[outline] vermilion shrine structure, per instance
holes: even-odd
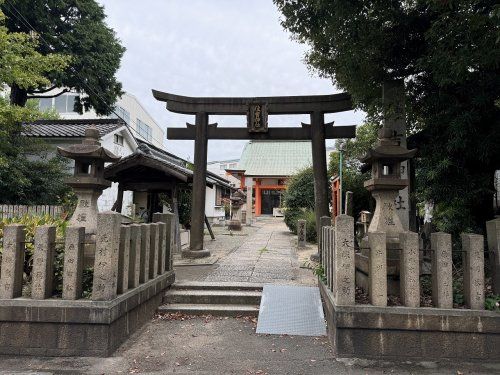
[[[167,128],[167,138],[178,140],[195,140],[193,189],[191,223],[190,249],[183,252],[183,256],[194,258],[209,256],[210,252],[203,247],[204,225],[205,187],[208,139],[228,140],[311,140],[314,175],[315,205],[316,222],[318,227],[322,216],[329,216],[325,139],[355,138],[355,125],[343,126],[333,126],[333,123],[325,123],[324,114],[348,111],[353,109],[350,95],[346,93],[328,95],[306,96],[252,97],[186,97],[153,90],[153,95],[157,100],[166,102],[166,109],[174,113],[195,115],[195,125],[187,124],[186,128]],[[288,115],[306,114],[310,115],[310,124],[303,124],[299,127],[285,127],[273,128],[268,126],[268,115]],[[243,115],[247,117],[247,127],[230,127],[218,128],[216,124],[209,124],[209,115]]]

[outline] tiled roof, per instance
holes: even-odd
[[[56,120],[41,120],[31,123],[24,124],[23,135],[30,137],[52,138],[57,137],[65,138],[80,137],[84,137],[85,129],[92,125],[95,125],[99,131],[101,137],[125,125],[122,119],[78,119],[66,120],[58,119]]]
[[[255,140],[247,143],[243,151],[238,168],[244,170],[246,176],[290,176],[307,167],[312,166],[312,147],[310,141],[256,141]]]

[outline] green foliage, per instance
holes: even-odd
[[[43,86],[50,85],[50,80],[45,76],[52,72],[61,70],[68,66],[70,59],[68,55],[51,53],[47,54],[43,54],[37,51],[40,45],[39,37],[35,34],[26,33],[15,30],[17,32],[9,32],[5,24],[6,17],[0,8],[0,82],[9,86],[16,85],[22,89],[28,90]],[[4,7],[4,1],[0,0],[0,6]]]
[[[405,82],[408,135],[418,133],[415,137],[419,150],[417,165],[417,191],[419,200],[434,200],[438,212],[436,222],[454,232],[469,228],[479,229],[492,215],[493,174],[500,159],[500,73],[500,55],[498,27],[500,20],[500,5],[494,0],[432,1],[425,0],[407,1],[395,1],[305,0],[301,1],[273,0],[283,14],[282,25],[292,33],[295,39],[311,47],[306,59],[309,66],[321,75],[332,79],[338,87],[351,93],[355,106],[366,111],[370,119],[379,122],[382,116],[381,89],[383,82],[402,78]]]
[[[306,239],[310,242],[315,242],[317,238],[315,224],[316,221],[314,211],[314,178],[312,168],[306,168],[290,178],[285,192],[283,196],[284,212],[284,221],[288,228],[295,234],[297,234],[297,222],[300,218],[306,220]]]
[[[342,150],[343,154],[343,192],[349,191],[353,192],[353,215],[356,220],[361,210],[370,210],[372,205],[372,200],[371,195],[364,186],[364,181],[370,178],[370,172],[362,173],[360,158],[365,155],[369,148],[373,146],[377,138],[378,126],[370,121],[357,127],[356,132],[356,138],[352,139],[339,139],[337,142],[337,148]],[[335,176],[339,174],[340,156],[339,152],[331,152],[328,168],[328,172],[330,176]]]
[[[180,189],[178,195],[179,223],[187,229],[191,228],[190,227],[191,216],[191,200],[192,194],[191,189]]]
[[[286,190],[283,196],[284,202],[284,206],[289,209],[292,208],[314,209],[314,177],[313,170],[311,167],[300,171],[289,179]]]
[[[28,102],[25,107],[10,105],[7,99],[0,97],[0,181],[0,203],[31,204],[57,204],[60,198],[67,194],[68,188],[62,181],[66,173],[66,163],[60,158],[53,158],[50,149],[41,141],[22,136],[23,123],[32,122],[41,118],[54,118],[54,112],[38,112],[37,102]],[[63,69],[67,64],[69,60],[66,56],[55,54],[41,54],[35,50],[39,47],[37,37],[18,32],[9,33],[4,26],[4,15],[0,9],[0,85],[14,85],[26,89],[40,86],[48,83],[46,74]]]
[[[28,280],[30,280],[32,267],[34,247],[33,243],[35,234],[35,228],[44,225],[49,225],[56,226],[56,241],[59,242],[64,238],[67,222],[60,218],[55,218],[48,215],[37,216],[23,215],[25,216],[0,220],[0,255],[3,251],[2,241],[3,239],[3,229],[6,225],[15,224],[21,224],[25,226],[26,242],[25,246],[24,267],[24,272],[26,275]],[[57,245],[56,249],[56,250],[61,247]]]
[[[75,109],[81,111],[83,107],[88,108],[93,107],[98,114],[109,114],[117,98],[122,94],[121,85],[116,79],[115,75],[120,65],[121,59],[125,50],[121,45],[113,30],[106,25],[104,9],[96,0],[58,0],[36,1],[11,0],[1,5],[3,11],[8,15],[7,26],[10,31],[28,34],[32,31],[30,24],[39,34],[39,38],[50,44],[38,43],[36,51],[43,56],[47,56],[49,64],[56,57],[55,53],[62,53],[70,57],[69,63],[64,70],[52,69],[43,63],[39,69],[45,69],[39,74],[44,80],[34,82],[36,86],[25,87],[16,83],[10,86],[14,92],[14,103],[23,106],[33,89],[43,90],[50,86],[70,88],[79,92],[84,92],[88,95],[75,104]],[[17,10],[29,24],[21,21]]]
[[[319,278],[323,283],[327,283],[325,271],[323,267],[323,265],[319,264],[317,266],[313,268],[313,274]]]
[[[500,311],[500,295],[492,295],[485,298],[485,308],[486,310],[495,311]]]

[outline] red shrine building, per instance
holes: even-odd
[[[312,166],[312,149],[310,141],[260,141],[252,140],[247,143],[243,151],[237,168],[233,169],[226,169],[227,173],[239,179],[242,191],[248,191],[247,187],[252,186],[252,195],[254,203],[253,212],[253,216],[268,215],[276,215],[281,206],[282,194],[286,188],[288,179],[293,175],[305,168]]]

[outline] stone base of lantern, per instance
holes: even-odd
[[[228,229],[230,230],[237,231],[241,231],[242,229],[242,225],[240,220],[236,220],[234,219],[228,221]]]

